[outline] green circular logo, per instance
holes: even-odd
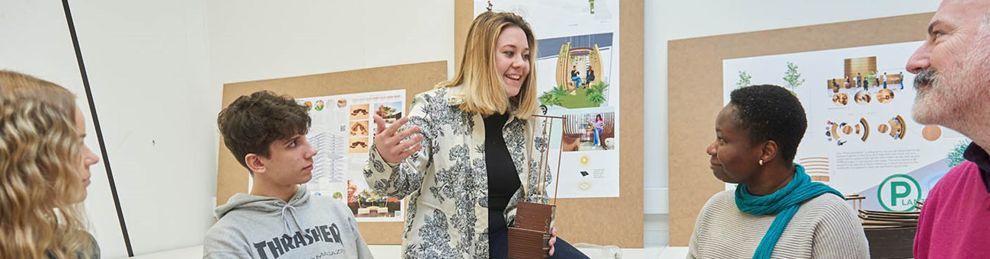
[[[882,182],[877,190],[878,201],[883,208],[888,211],[915,211],[916,202],[922,198],[922,191],[920,185],[915,179],[908,175],[904,174],[895,174],[888,177]]]

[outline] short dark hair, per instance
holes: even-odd
[[[250,153],[256,154],[267,158],[270,154],[270,144],[277,140],[290,138],[298,134],[306,134],[311,123],[311,119],[305,106],[299,104],[291,97],[284,95],[280,96],[265,90],[239,97],[227,107],[218,114],[217,122],[226,147],[230,150],[240,164],[246,168],[245,156]]]
[[[755,85],[734,90],[730,95],[730,104],[736,107],[736,121],[741,128],[748,130],[751,143],[773,140],[778,144],[780,155],[787,163],[791,163],[796,155],[797,148],[806,131],[807,121],[805,112],[800,102],[794,93],[784,88],[774,85]]]

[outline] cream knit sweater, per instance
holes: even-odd
[[[841,198],[834,195],[825,194],[808,201],[801,206],[782,234],[772,253],[772,258],[869,258],[868,244],[861,224],[851,207]],[[718,193],[709,199],[698,217],[690,243],[688,258],[751,258],[762,237],[774,220],[775,216],[757,216],[744,213],[735,206],[735,192],[731,190]]]

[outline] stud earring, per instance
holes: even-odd
[[[758,161],[758,162],[761,167],[764,163],[764,162],[762,159]]]

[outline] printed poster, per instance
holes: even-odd
[[[363,170],[368,158],[369,148],[374,137],[376,128],[373,117],[376,113],[386,120],[386,124],[390,124],[402,117],[405,110],[405,90],[373,92],[305,98],[300,98],[296,100],[308,108],[312,123],[307,138],[317,151],[314,161],[313,178],[306,184],[308,189],[313,195],[320,196],[326,195],[340,201],[346,202],[359,222],[403,222],[403,203],[401,199],[377,195],[370,189],[363,175]]]
[[[864,197],[862,209],[882,211],[916,211],[916,202],[925,198],[928,192],[949,169],[963,160],[962,154],[970,140],[953,130],[936,125],[924,125],[914,121],[911,114],[916,94],[913,84],[914,75],[905,71],[905,64],[912,53],[920,46],[921,42],[902,43],[767,56],[723,60],[724,101],[728,104],[730,92],[739,87],[755,84],[775,84],[790,89],[800,99],[808,117],[808,129],[798,149],[795,163],[802,164],[815,181],[826,183],[847,195],[857,194]]]
[[[493,1],[495,11],[509,11],[520,15],[529,23],[537,39],[536,65],[537,93],[547,115],[567,118],[565,125],[559,119],[551,132],[536,132],[537,137],[548,136],[550,149],[546,160],[555,181],[545,188],[552,199],[555,192],[559,198],[619,197],[619,131],[620,127],[619,44],[619,4],[618,0],[594,1],[544,1],[509,0],[503,1]],[[475,15],[487,11],[488,1],[475,0]]]

